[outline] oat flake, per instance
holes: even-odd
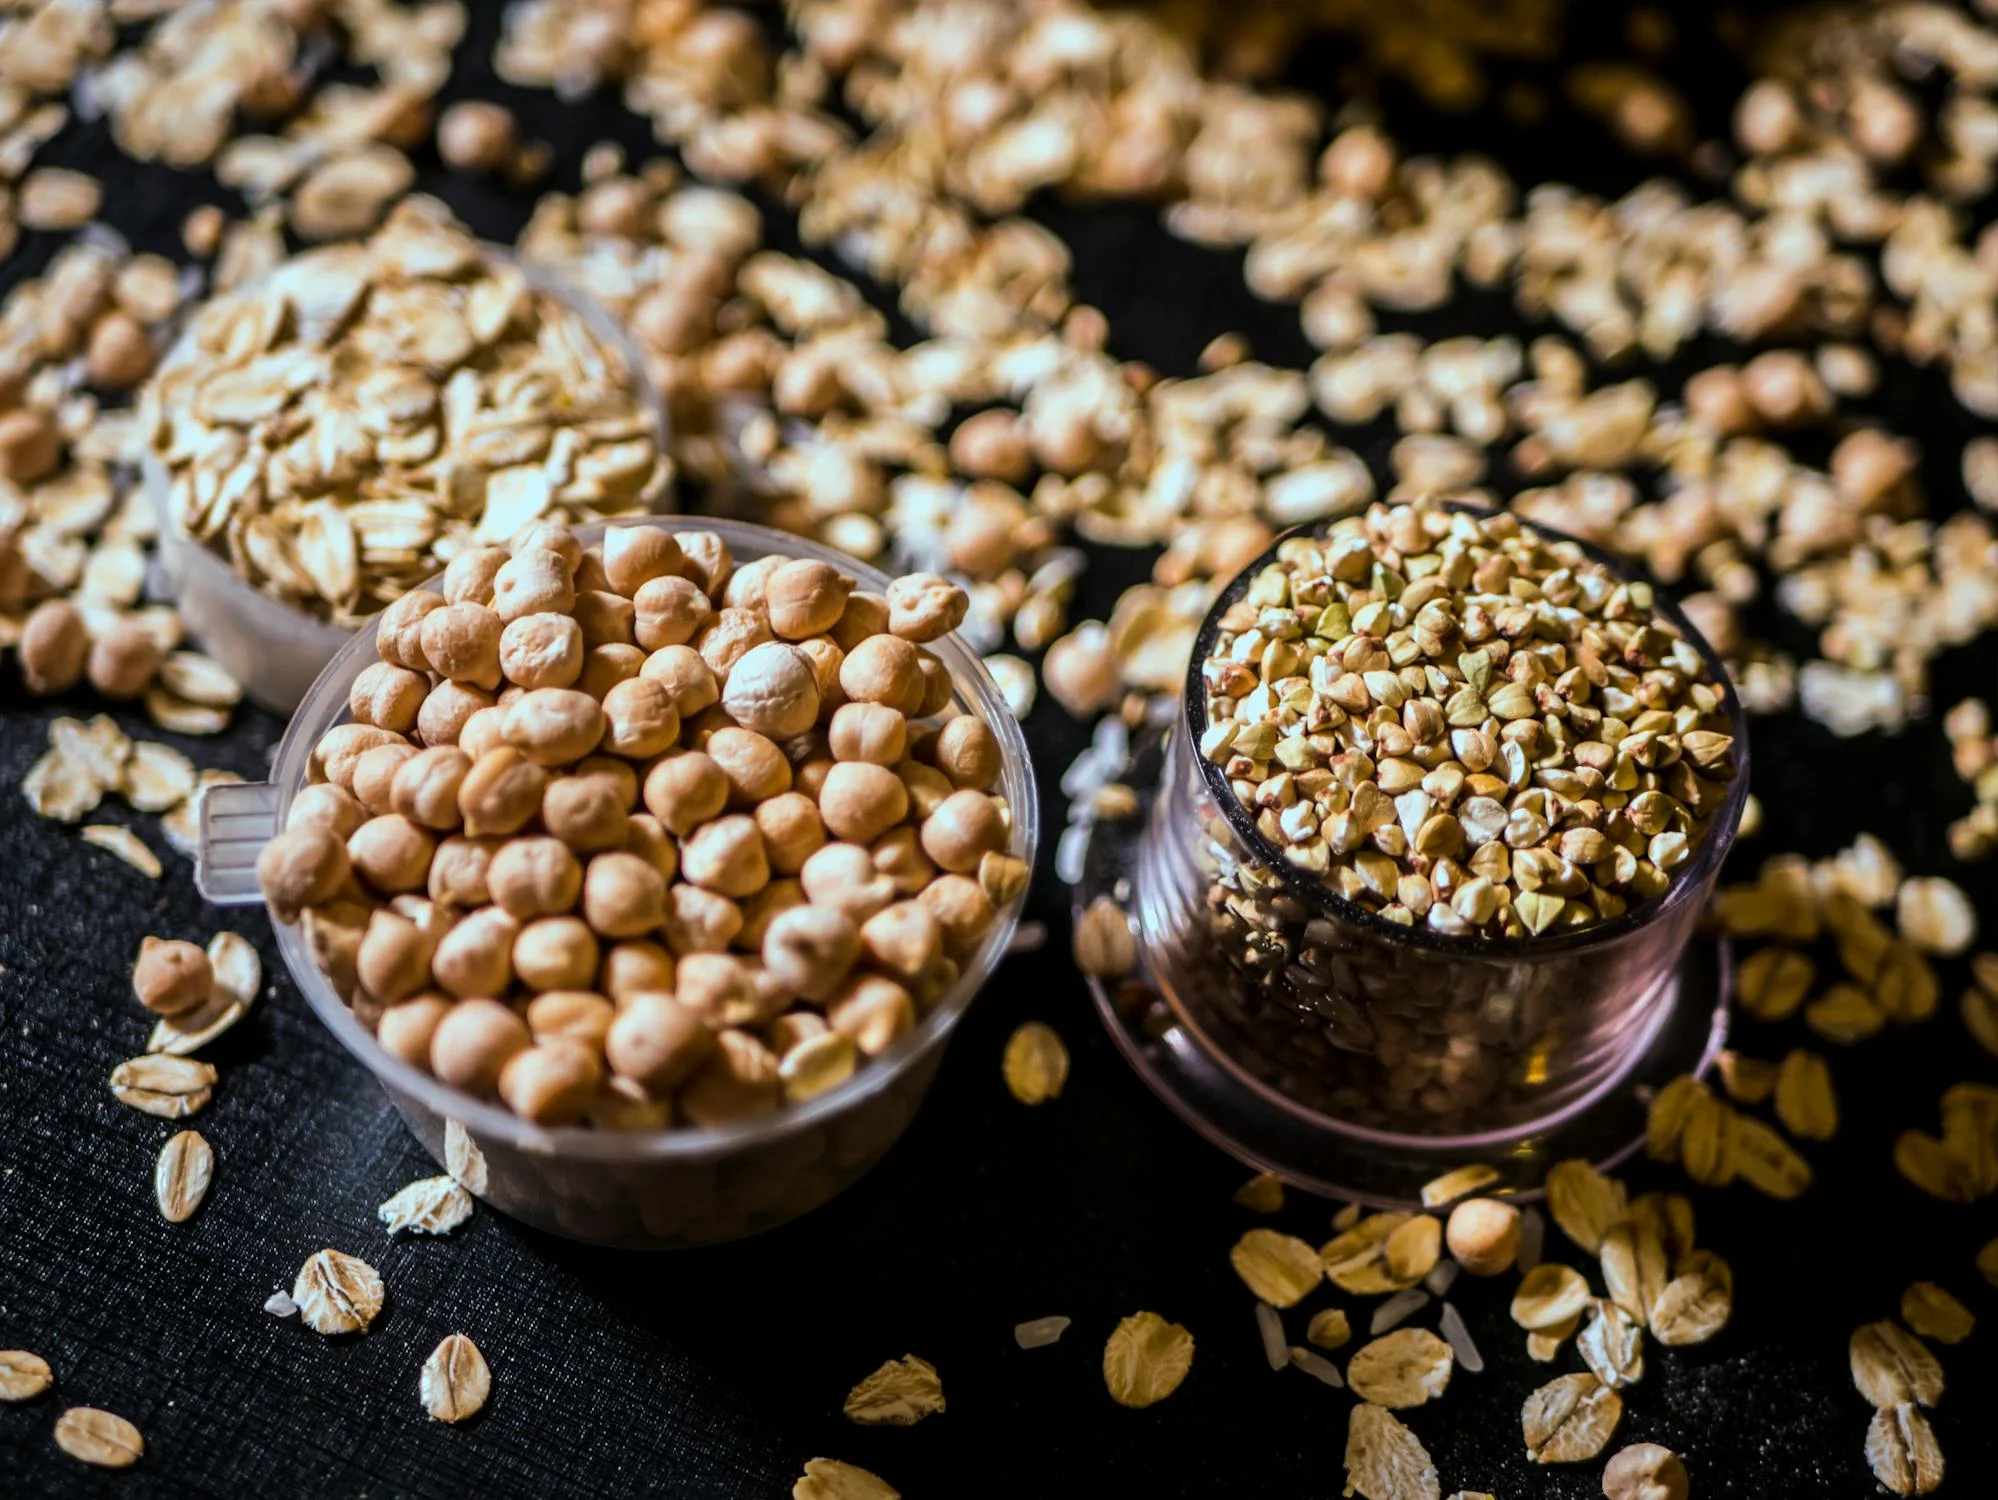
[[[41,1394],[48,1389],[53,1379],[52,1369],[44,1359],[26,1350],[0,1350],[0,1401],[11,1403],[25,1402]]]
[[[1876,1411],[1868,1427],[1865,1448],[1867,1459],[1878,1481],[1898,1496],[1929,1494],[1939,1488],[1944,1476],[1944,1460],[1929,1422],[1915,1406],[1904,1404]]]
[[[1529,1457],[1539,1464],[1586,1462],[1599,1454],[1612,1436],[1621,1416],[1621,1398],[1590,1372],[1562,1376],[1529,1396],[1522,1410],[1522,1430]]]
[[[491,1371],[482,1353],[468,1336],[454,1332],[442,1340],[427,1359],[420,1374],[420,1394],[425,1410],[433,1420],[454,1424],[475,1415],[486,1403],[491,1387]]]
[[[383,1308],[384,1286],[376,1270],[360,1259],[329,1248],[313,1254],[301,1268],[291,1293],[307,1326],[326,1336],[365,1331]]]
[[[1154,1313],[1142,1311],[1121,1320],[1106,1343],[1103,1359],[1104,1378],[1113,1400],[1126,1407],[1143,1408],[1163,1400],[1177,1389],[1189,1372],[1194,1350],[1194,1337],[1181,1325],[1170,1323]]]
[[[410,1183],[378,1207],[378,1217],[390,1235],[403,1231],[442,1236],[462,1225],[473,1213],[475,1199],[451,1176],[437,1176]]]
[[[1059,1341],[1072,1321],[1068,1317],[1056,1315],[1028,1321],[1016,1325],[1013,1331],[1017,1346],[1023,1350],[1029,1350],[1050,1346]]]
[[[890,1360],[854,1387],[845,1400],[843,1411],[850,1420],[865,1425],[907,1426],[945,1410],[945,1400],[936,1368],[915,1355],[905,1355],[900,1361]]]
[[[1365,1401],[1355,1406],[1350,1415],[1345,1460],[1347,1479],[1343,1492],[1346,1497],[1358,1495],[1367,1500],[1438,1500],[1441,1486],[1432,1460],[1418,1438],[1387,1409]]]
[[[102,1468],[123,1469],[135,1464],[144,1452],[144,1441],[137,1428],[127,1420],[110,1412],[88,1407],[75,1407],[64,1412],[55,1425],[54,1439],[63,1451],[83,1463]]]
[[[1968,1337],[1974,1329],[1976,1318],[1965,1305],[1943,1288],[1931,1282],[1922,1281],[1912,1284],[1903,1294],[1900,1304],[1901,1317],[1916,1334],[1952,1346]]]
[[[172,1223],[182,1223],[191,1217],[205,1199],[213,1178],[214,1156],[207,1140],[196,1130],[184,1130],[169,1139],[162,1149],[155,1167],[154,1180],[157,1205],[163,1218]]]
[[[1418,1406],[1445,1393],[1455,1364],[1451,1345],[1424,1329],[1398,1329],[1357,1350],[1347,1365],[1346,1377],[1351,1389],[1363,1399],[1394,1410]]]
[[[794,1483],[791,1500],[901,1500],[900,1493],[871,1472],[836,1460],[816,1458],[806,1462],[804,1476]]]
[[[1303,1240],[1264,1227],[1248,1230],[1230,1252],[1230,1262],[1247,1287],[1261,1300],[1279,1309],[1294,1306],[1319,1285],[1324,1275],[1318,1254]]]
[[[1058,1098],[1065,1084],[1069,1070],[1069,1054],[1059,1035],[1050,1027],[1040,1021],[1029,1021],[1016,1029],[1007,1042],[1002,1059],[1002,1071],[1008,1089],[1020,1103],[1033,1106]]]

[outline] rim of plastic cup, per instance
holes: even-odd
[[[895,1084],[917,1062],[945,1041],[1009,948],[1024,900],[1024,891],[999,911],[992,927],[955,981],[906,1036],[856,1070],[848,1080],[811,1099],[736,1123],[630,1132],[535,1125],[501,1106],[464,1094],[387,1052],[347,1006],[314,961],[299,925],[270,918],[287,968],[321,1023],[384,1083],[488,1143],[499,1142],[526,1153],[625,1162],[702,1158],[762,1145],[831,1120]],[[1038,808],[1034,775],[1023,731],[976,654],[954,634],[929,646],[952,674],[955,702],[986,721],[1001,742],[1002,784],[1012,815],[1011,853],[1033,867],[1038,841]],[[352,666],[375,652],[374,632],[364,629],[339,650],[309,689],[279,743],[269,782],[278,789],[277,827],[304,783],[310,755],[320,736],[345,716]],[[886,589],[887,575],[830,547],[751,523],[690,516],[652,516],[593,523],[572,528],[585,544],[616,528],[651,525],[677,532],[714,532],[728,542],[739,564],[773,553],[827,562],[873,592]]]
[[[1445,934],[1422,925],[1398,924],[1340,896],[1324,881],[1296,867],[1263,835],[1231,789],[1221,767],[1198,752],[1207,723],[1203,667],[1224,615],[1288,540],[1322,535],[1335,521],[1308,522],[1284,532],[1223,588],[1201,623],[1189,665],[1178,731],[1188,737],[1189,754],[1233,835],[1288,892],[1328,918],[1391,943],[1426,949],[1451,958],[1516,963],[1568,958],[1627,940],[1705,890],[1737,835],[1750,784],[1750,753],[1746,717],[1734,685],[1718,654],[1677,606],[1612,554],[1556,529],[1515,515],[1521,527],[1551,542],[1570,544],[1626,582],[1644,582],[1654,590],[1653,607],[1702,656],[1713,684],[1720,690],[1734,743],[1736,769],[1706,834],[1664,892],[1614,918],[1569,931],[1517,939]],[[1445,509],[1486,515],[1477,507],[1452,502]]]

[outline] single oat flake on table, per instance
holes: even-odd
[[[53,1381],[53,1373],[46,1360],[26,1350],[0,1350],[0,1401],[15,1403],[28,1401],[46,1391]]]
[[[1194,1350],[1194,1338],[1188,1330],[1146,1310],[1121,1319],[1106,1344],[1103,1359],[1104,1379],[1112,1397],[1120,1406],[1145,1408],[1167,1398],[1177,1389],[1189,1372]]]
[[[54,1438],[61,1450],[81,1462],[96,1467],[122,1469],[134,1465],[144,1453],[144,1439],[132,1422],[110,1412],[91,1407],[75,1407],[64,1412],[55,1425]]]
[[[439,1236],[450,1233],[472,1217],[475,1201],[462,1185],[450,1176],[438,1176],[411,1182],[379,1206],[376,1214],[390,1235],[403,1231]]]
[[[845,1400],[843,1411],[850,1420],[865,1425],[910,1426],[924,1418],[944,1412],[946,1403],[936,1368],[915,1355],[906,1355],[900,1360],[890,1360],[855,1386]]]
[[[434,1420],[451,1425],[475,1415],[485,1405],[491,1389],[491,1372],[485,1357],[468,1336],[454,1332],[440,1342],[423,1365],[420,1380],[420,1395],[426,1412]]]
[[[326,1336],[366,1331],[383,1307],[385,1288],[377,1271],[360,1259],[329,1248],[314,1253],[299,1271],[291,1294],[307,1326]]]

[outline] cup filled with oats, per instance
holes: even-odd
[[[1310,1187],[1400,1201],[1445,1166],[1482,1161],[1529,1185],[1547,1154],[1615,1156],[1641,1136],[1644,1082],[1662,1067],[1684,1073],[1714,1049],[1724,953],[1694,935],[1747,799],[1745,717],[1719,660],[1678,610],[1604,554],[1506,514],[1427,500],[1386,506],[1284,537],[1223,590],[1198,635],[1182,718],[1167,737],[1154,800],[1121,870],[1097,865],[1095,886],[1124,876],[1141,974],[1104,999],[1114,1035],[1175,1106],[1239,1154]]]
[[[757,526],[686,518],[569,528],[537,521],[502,546],[468,547],[438,578],[407,592],[339,652],[308,694],[278,750],[270,783],[220,792],[204,802],[196,882],[211,902],[268,905],[292,976],[321,1020],[372,1070],[424,1146],[492,1205],[542,1228],[597,1243],[657,1248],[722,1241],[781,1223],[836,1194],[890,1147],[925,1096],[952,1030],[1009,945],[1035,852],[1034,781],[1021,731],[976,657],[952,635],[968,604],[962,589],[933,573],[891,580],[829,549]]]
[[[669,508],[673,483],[661,408],[630,341],[597,306],[551,274],[473,238],[433,201],[411,199],[366,241],[312,249],[203,304],[143,394],[144,477],[160,520],[160,560],[189,629],[264,706],[287,714],[361,623],[465,551],[505,541],[532,520],[577,524]]]

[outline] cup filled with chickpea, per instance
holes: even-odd
[[[966,613],[965,591],[935,573],[891,579],[814,543],[742,523],[665,518],[576,528],[535,523],[504,545],[461,551],[438,579],[399,598],[335,658],[300,706],[266,785],[214,789],[204,806],[197,880],[210,900],[267,904],[288,966],[321,1019],[374,1071],[416,1135],[492,1205],[536,1225],[593,1242],[666,1247],[739,1237],[794,1217],[843,1189],[894,1142],[926,1093],[950,1032],[1009,944],[1034,857],[1036,796],[1021,731],[974,655],[950,635]]]

